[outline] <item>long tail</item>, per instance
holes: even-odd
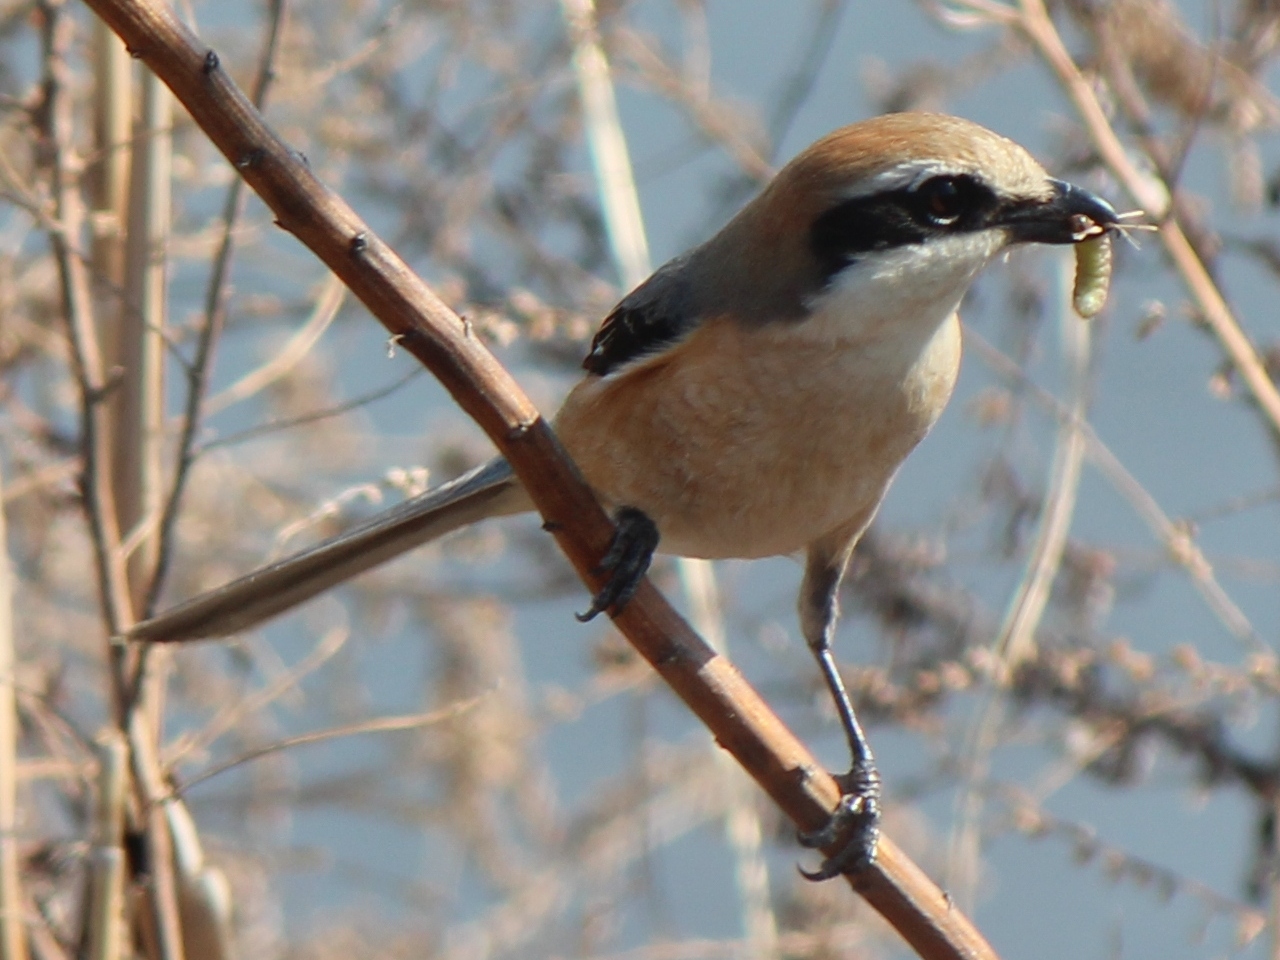
[[[131,640],[171,642],[218,637],[249,629],[312,598],[322,592],[407,551],[481,519],[528,511],[532,505],[506,460],[498,458],[457,479],[411,499],[338,536],[187,601],[131,628],[124,636]]]

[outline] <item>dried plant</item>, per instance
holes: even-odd
[[[488,449],[412,361],[274,219],[180,108],[87,9],[57,0],[0,1],[0,441],[7,564],[0,565],[0,944],[0,959],[83,957],[735,957],[900,955],[901,941],[843,886],[799,881],[792,830],[608,627],[577,627],[582,590],[547,536],[520,523],[473,529],[351,583],[261,632],[170,653],[111,642],[129,624],[479,462]],[[1021,255],[970,300],[967,391],[854,559],[839,654],[886,762],[889,833],[945,885],[956,905],[992,916],[1023,892],[991,885],[1010,843],[1069,888],[1150,906],[1172,939],[1107,914],[1075,925],[1117,923],[1115,953],[1274,953],[1280,943],[1280,757],[1270,731],[1280,698],[1274,534],[1280,401],[1273,379],[1274,244],[1277,14],[1272,3],[1191,6],[1151,0],[931,0],[914,14],[936,43],[897,57],[859,45],[854,4],[819,0],[787,8],[794,44],[777,43],[766,91],[741,92],[720,76],[733,26],[705,3],[270,3],[181,8],[274,126],[513,368],[543,409],[553,408],[598,320],[647,259],[632,183],[609,183],[585,154],[627,141],[644,202],[670,187],[686,214],[654,248],[703,237],[811,132],[805,118],[819,92],[838,88],[846,120],[881,110],[927,107],[966,113],[1027,75],[1033,139],[1045,163],[1145,212],[1159,232],[1119,246],[1112,305],[1089,330],[1073,324],[1059,264]],[[823,749],[838,739],[791,623],[792,568],[784,563],[655,570],[802,735]],[[1120,812],[1150,802],[1177,836],[1160,847]],[[1156,406],[1140,432],[1117,411],[1154,399],[1191,423],[1181,433]],[[1042,942],[1008,942],[1010,955],[1088,949],[1050,929]],[[582,106],[592,75],[617,87],[619,114]],[[1168,800],[1170,786],[1214,812],[1195,816]],[[1194,907],[1192,922],[1167,910],[1166,899]],[[750,4],[744,21],[785,16]]]

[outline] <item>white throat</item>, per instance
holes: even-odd
[[[955,313],[973,281],[1006,242],[1002,231],[993,230],[952,236],[867,254],[841,270],[824,290],[809,301],[810,316],[802,325],[808,336],[833,342],[854,341],[863,350],[875,352],[880,348],[916,354],[946,320]]]

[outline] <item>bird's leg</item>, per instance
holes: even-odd
[[[841,803],[828,824],[820,830],[800,835],[800,842],[807,847],[825,848],[844,837],[843,847],[824,861],[816,872],[800,871],[809,880],[823,880],[860,869],[873,861],[879,833],[881,782],[870,745],[859,722],[831,651],[831,643],[838,615],[837,592],[846,566],[865,523],[859,523],[852,532],[844,528],[812,544],[809,550],[799,604],[802,629],[834,701],[850,746],[851,764],[849,772],[835,778],[842,791]]]
[[[575,615],[579,621],[586,622],[608,609],[621,610],[633,596],[647,571],[659,541],[659,532],[653,520],[637,508],[624,506],[618,510],[614,517],[616,532],[609,548],[595,571],[608,576],[605,584],[593,598],[588,611]]]

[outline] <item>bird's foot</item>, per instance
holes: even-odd
[[[631,507],[622,507],[615,515],[616,532],[609,548],[596,569],[596,573],[608,575],[605,584],[594,597],[588,611],[575,615],[580,622],[587,622],[606,610],[620,611],[634,595],[647,571],[659,541],[659,533],[655,522],[639,509]]]
[[[855,765],[846,775],[834,777],[842,792],[840,803],[825,826],[817,830],[798,835],[801,845],[811,849],[826,848],[839,843],[839,848],[825,859],[816,871],[799,870],[805,878],[812,881],[822,881],[844,874],[856,873],[874,863],[880,828],[880,813],[881,779],[873,763],[869,762]]]

